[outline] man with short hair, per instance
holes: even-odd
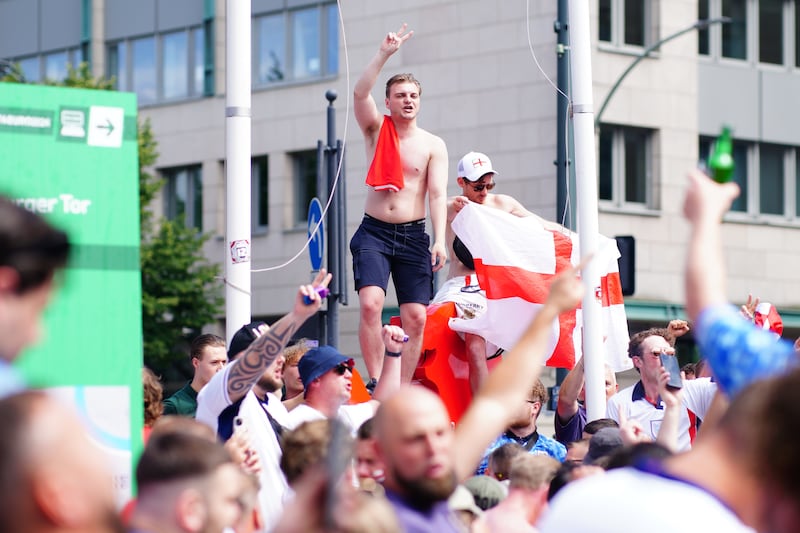
[[[566,456],[566,449],[564,445],[553,439],[538,433],[537,426],[537,421],[543,405],[545,405],[548,399],[547,391],[541,380],[537,379],[524,403],[516,410],[516,414],[504,433],[495,439],[486,451],[476,472],[478,474],[483,474],[487,467],[489,455],[498,447],[510,442],[518,443],[528,454],[547,455],[563,462]]]
[[[194,339],[190,346],[190,359],[195,372],[192,380],[164,401],[164,415],[178,415],[194,417],[197,409],[197,394],[211,379],[216,373],[223,369],[228,360],[226,352],[224,339],[214,334],[202,334]]]
[[[336,417],[345,424],[354,437],[360,425],[373,416],[381,400],[396,390],[400,380],[400,355],[405,336],[404,330],[398,326],[384,325],[381,333],[385,349],[382,380],[378,382],[372,400],[363,403],[346,405],[350,398],[352,385],[352,373],[355,363],[353,359],[344,355],[332,346],[322,346],[309,350],[300,361],[298,367],[305,388],[303,402],[288,413],[287,427],[292,430],[305,421]]]
[[[214,376],[198,395],[197,419],[211,426],[224,441],[233,435],[235,421],[242,422],[238,427],[247,432],[251,447],[257,451],[261,460],[259,502],[266,529],[270,529],[278,520],[288,493],[288,486],[280,467],[281,448],[278,441],[287,417],[286,409],[275,394],[282,386],[283,349],[300,326],[320,308],[321,299],[315,288],[327,286],[331,278],[323,268],[310,285],[302,285],[297,293],[292,311],[270,327],[262,322],[255,322],[242,327],[231,340],[230,354],[232,361]],[[308,297],[310,304],[305,304],[304,297]]]
[[[48,533],[120,533],[124,530],[117,514],[112,488],[112,477],[103,461],[97,459],[103,453],[88,437],[76,413],[65,407],[62,403],[40,391],[25,391],[0,399],[0,517],[0,532]]]
[[[582,356],[565,377],[559,389],[556,412],[554,420],[555,439],[565,445],[583,438],[583,432],[587,422],[586,408],[583,403],[585,399],[584,376],[584,360]],[[605,363],[605,396],[607,402],[619,389],[615,374],[609,365]]]
[[[672,338],[666,328],[651,328],[633,335],[630,340],[628,354],[641,379],[636,383],[612,396],[607,402],[607,416],[619,423],[622,416],[638,421],[642,426],[643,430],[652,440],[656,440],[664,417],[664,404],[659,393],[659,377],[662,371],[661,354],[675,357],[675,350],[672,345]],[[679,414],[677,451],[684,451],[690,448],[696,432],[696,417],[704,419],[718,386],[709,379],[683,380],[681,400],[685,408]]]
[[[222,533],[240,522],[243,514],[243,499],[247,490],[247,481],[244,474],[221,444],[187,432],[179,431],[164,431],[152,435],[139,460],[136,470],[138,497],[130,521],[131,530],[138,533]]]
[[[11,365],[25,348],[36,343],[41,335],[41,316],[54,291],[54,275],[66,266],[70,250],[70,245],[66,234],[52,226],[40,216],[26,210],[7,198],[0,196],[0,397],[25,389],[25,383]]]
[[[371,162],[367,178],[368,190],[363,221],[350,241],[355,282],[360,307],[359,340],[366,367],[371,378],[378,379],[382,376],[381,316],[390,272],[395,285],[402,323],[410,341],[402,348],[401,377],[403,382],[410,382],[420,357],[427,306],[433,295],[433,273],[443,267],[447,258],[444,240],[446,219],[447,151],[444,140],[417,126],[422,85],[410,74],[397,74],[386,83],[385,103],[390,115],[381,115],[371,92],[385,63],[414,34],[404,26],[397,32],[390,32],[383,40],[378,51],[354,86],[354,107],[355,117],[364,137],[367,160]],[[425,232],[426,194],[434,238],[429,252],[430,238]]]
[[[392,504],[404,529],[408,531],[448,533],[462,530],[447,505],[447,499],[460,481],[472,475],[484,452],[496,436],[512,422],[514,413],[506,407],[522,404],[529,397],[531,384],[537,379],[547,356],[550,331],[559,314],[575,308],[584,292],[575,269],[570,268],[553,279],[547,300],[513,349],[509,351],[492,371],[456,427],[453,427],[443,402],[434,392],[419,386],[407,385],[382,403],[375,417],[376,447],[386,467],[384,486],[387,497]]]
[[[461,190],[461,195],[448,198],[447,205],[447,220],[445,240],[448,247],[449,267],[447,279],[435,295],[432,304],[451,302],[455,304],[457,316],[461,318],[476,318],[486,311],[486,293],[479,285],[471,255],[464,245],[457,238],[452,228],[452,221],[465,205],[471,202],[493,208],[520,217],[534,217],[548,230],[566,231],[562,226],[545,220],[524,208],[521,203],[509,195],[490,193],[496,185],[495,178],[498,174],[488,156],[482,153],[471,151],[461,158],[457,167],[457,182]],[[484,338],[473,333],[464,333],[466,359],[469,366],[469,380],[472,393],[476,392],[488,374],[486,359],[497,351],[498,347],[492,345],[488,347]]]
[[[491,533],[536,533],[535,525],[542,513],[546,509],[549,485],[561,463],[550,457],[538,455],[521,454],[512,459],[510,470],[510,481],[507,496],[496,506],[488,510],[478,519],[475,530]]]

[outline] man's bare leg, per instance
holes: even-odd
[[[381,319],[385,296],[383,289],[377,286],[365,286],[358,291],[360,306],[359,339],[361,350],[369,376],[376,379],[380,378],[382,368],[384,347],[381,335]]]
[[[465,332],[465,349],[469,370],[469,380],[471,392],[475,394],[488,375],[488,368],[486,360],[486,343],[483,337]]]
[[[426,305],[417,303],[400,304],[400,313],[402,326],[409,338],[403,349],[401,364],[401,383],[408,383],[412,380],[414,372],[420,359],[423,336],[427,315]]]

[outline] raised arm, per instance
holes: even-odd
[[[456,429],[454,448],[454,462],[460,481],[472,474],[479,463],[483,453],[492,440],[509,425],[515,406],[523,403],[532,385],[539,376],[547,354],[547,348],[555,320],[562,313],[575,308],[582,297],[583,287],[574,269],[568,269],[553,280],[547,300],[516,345],[491,372]]]
[[[434,273],[445,266],[447,258],[447,246],[445,242],[448,215],[447,202],[447,192],[448,158],[446,145],[443,140],[438,137],[432,136],[435,143],[428,169],[428,194],[429,208],[434,238],[431,250],[431,262]]]
[[[381,124],[381,115],[371,94],[380,73],[387,60],[399,49],[401,45],[413,35],[413,30],[405,33],[408,25],[404,23],[398,32],[389,32],[384,38],[378,50],[354,86],[354,111],[356,119],[365,138],[374,141]]]
[[[559,389],[558,399],[556,413],[562,424],[565,424],[575,416],[579,409],[578,398],[580,392],[584,384],[584,361],[582,357],[569,372],[565,377]]]
[[[325,269],[321,269],[311,285],[301,285],[296,295],[293,310],[278,321],[267,331],[253,341],[241,356],[231,363],[228,371],[227,392],[230,401],[234,402],[244,396],[263,374],[266,369],[281,353],[296,331],[304,322],[318,311],[321,306],[321,298],[314,288],[322,286],[326,288],[333,275],[326,273]],[[304,303],[304,296],[312,299],[310,304]]]

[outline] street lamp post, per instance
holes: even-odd
[[[691,25],[668,36],[663,38],[643,49],[635,59],[618,78],[609,91],[604,100],[595,117],[595,130],[599,127],[603,113],[609,102],[623,81],[627,76],[643,59],[647,57],[654,51],[660,48],[661,45],[691,31],[699,29],[704,29],[713,24],[723,24],[732,22],[731,17],[719,17],[699,20]]]

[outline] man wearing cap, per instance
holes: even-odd
[[[194,375],[191,381],[164,401],[164,415],[178,415],[194,417],[197,409],[197,394],[211,379],[216,373],[223,369],[228,360],[226,352],[224,339],[214,334],[202,334],[194,339],[190,346],[190,360],[194,370]]]
[[[450,259],[448,277],[434,297],[432,304],[454,302],[458,316],[462,318],[474,318],[483,314],[486,308],[486,293],[480,288],[469,251],[456,237],[451,225],[454,218],[467,203],[472,202],[504,211],[519,217],[536,217],[546,229],[563,231],[562,226],[545,220],[524,208],[520,202],[508,195],[490,193],[496,185],[494,178],[498,174],[488,156],[482,153],[472,151],[463,156],[457,165],[457,182],[462,191],[461,195],[448,198],[447,206],[447,222],[445,238]],[[493,346],[488,347],[484,338],[470,333],[465,333],[464,338],[469,370],[470,387],[474,395],[488,373],[486,358],[497,351],[497,347]]]
[[[292,429],[307,421],[336,417],[347,425],[354,437],[359,427],[367,420],[373,416],[381,400],[396,390],[400,383],[400,354],[404,343],[405,333],[399,326],[385,325],[382,330],[382,338],[385,348],[382,379],[378,383],[372,400],[359,404],[345,405],[350,398],[354,360],[342,354],[333,346],[322,346],[309,350],[299,362],[298,368],[304,387],[304,401],[288,413],[287,427]]]
[[[355,283],[360,305],[359,342],[369,376],[376,379],[382,377],[381,317],[390,273],[393,279],[403,326],[410,340],[402,349],[401,369],[403,382],[410,382],[420,357],[427,307],[433,294],[433,273],[443,267],[447,258],[444,240],[446,219],[447,149],[443,139],[417,126],[421,92],[420,82],[411,74],[396,74],[386,82],[385,105],[389,114],[381,114],[371,93],[385,64],[413,34],[404,24],[398,32],[389,32],[354,87],[354,114],[364,138],[367,160],[371,162],[367,180],[368,186],[364,217],[350,243]],[[426,196],[433,230],[433,244],[425,231]]]
[[[280,400],[275,394],[282,387],[283,349],[300,326],[320,308],[321,299],[315,288],[327,286],[332,276],[322,269],[312,284],[300,286],[292,311],[270,327],[262,322],[254,322],[243,327],[232,338],[229,351],[232,360],[222,372],[217,373],[198,395],[197,419],[211,426],[223,441],[233,436],[235,422],[246,431],[250,446],[258,452],[261,462],[259,502],[267,531],[276,523],[283,509],[284,499],[288,493],[288,486],[280,467],[281,450],[279,442],[280,433],[287,420],[287,413]],[[304,296],[311,300],[310,304],[305,303]]]

